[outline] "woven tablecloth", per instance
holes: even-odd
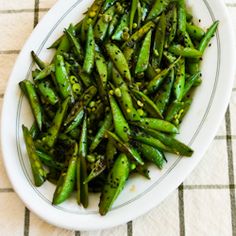
[[[48,224],[43,221],[25,207],[12,188],[4,169],[1,157],[0,160],[0,236],[26,235],[39,236],[55,235],[108,236],[158,236],[185,236],[225,236],[236,235],[236,187],[235,183],[236,173],[236,83],[231,98],[230,104],[217,135],[200,163],[190,176],[185,181],[185,182],[157,207],[145,215],[125,225],[102,231],[90,232],[77,232],[61,229]],[[0,0],[0,105],[2,104],[5,88],[11,71],[17,57],[23,45],[35,26],[43,16],[57,0]],[[236,0],[224,0],[233,22],[235,33],[236,31]]]

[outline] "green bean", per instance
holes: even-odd
[[[131,5],[130,15],[129,22],[129,26],[130,32],[132,32],[134,19],[136,11],[137,11],[138,4],[138,0],[132,0]]]
[[[143,13],[143,9],[139,0],[137,0],[137,8],[135,16],[135,21],[132,26],[132,28],[137,29],[135,28],[140,28],[142,21]]]
[[[36,69],[32,71],[32,77],[33,79],[42,71],[40,69],[36,68]]]
[[[184,35],[184,41],[185,47],[194,48],[194,45],[187,31],[186,31]]]
[[[76,191],[77,189],[76,194],[76,200],[78,205],[82,204],[81,203],[81,194],[82,196],[81,192],[82,192],[81,190],[83,182],[82,184],[81,181],[81,161],[82,157],[81,159],[79,155],[77,158],[76,169]]]
[[[108,169],[111,169],[112,165],[113,165],[115,156],[117,153],[116,147],[114,145],[111,139],[109,138],[106,146],[106,150],[105,154],[106,160],[106,165]]]
[[[120,16],[120,14],[115,14],[112,19],[109,25],[107,32],[107,37],[108,37],[110,38],[114,32],[114,31],[117,26],[119,22]]]
[[[160,65],[162,58],[163,51],[165,42],[166,26],[166,17],[164,13],[162,13],[162,14],[159,21],[158,22],[156,28],[154,41],[153,46],[153,50],[152,65],[154,68],[158,68]]]
[[[185,0],[178,0],[178,5],[177,3],[178,8],[177,12],[178,16],[178,27],[177,31],[179,36],[182,37],[183,37],[184,34],[186,30],[186,13]]]
[[[132,58],[133,60],[135,50],[133,49],[135,48],[125,47],[123,51],[125,57],[127,61],[129,68],[132,68],[133,64],[132,66],[133,63]]]
[[[88,74],[91,74],[94,64],[95,54],[95,44],[93,30],[92,25],[90,25],[88,29],[87,37],[86,42],[86,50],[84,62],[83,66],[83,70]]]
[[[71,44],[69,38],[68,39],[67,35],[63,35],[63,36],[57,49],[56,52],[54,59],[55,59],[57,55],[61,55],[64,52],[68,52],[70,50],[71,46]],[[71,23],[68,29],[68,31],[72,33],[73,35],[75,34],[75,30],[73,25]]]
[[[207,47],[210,41],[214,35],[218,27],[219,23],[219,21],[215,21],[207,31],[205,35],[202,39],[199,44],[198,49],[201,53],[203,53]]]
[[[164,11],[165,11],[170,2],[170,0],[155,0],[155,1],[147,17],[147,21],[150,20],[152,20],[162,13]]]
[[[80,44],[80,43],[74,35],[68,30],[65,31],[69,39],[73,45],[75,49],[76,55],[77,55],[79,60],[82,61],[84,57],[82,47]]]
[[[45,143],[49,148],[53,147],[58,136],[62,123],[67,111],[70,99],[69,97],[65,99],[62,104],[59,108],[52,122],[52,124],[48,130],[46,135],[42,138],[43,143]]]
[[[84,116],[84,109],[82,106],[78,111],[76,116],[72,122],[68,125],[65,131],[65,133],[69,133],[70,132],[81,124],[82,121]]]
[[[89,115],[89,121],[90,127],[96,125],[96,122],[100,120],[100,118],[101,120],[104,114],[105,108],[105,107],[103,103],[98,103],[100,104],[96,104],[98,105],[91,110],[93,110]]]
[[[112,124],[112,115],[110,111],[106,116],[102,124],[97,133],[92,141],[92,142],[89,149],[90,152],[93,152],[97,147],[100,143],[104,137],[107,129],[108,130],[109,130]]]
[[[140,91],[136,90],[132,90],[132,91],[135,95],[138,100],[139,98],[139,102],[140,100],[142,104],[140,105],[143,105],[145,110],[153,117],[156,117],[163,118],[161,113],[153,101],[146,95]]]
[[[170,122],[172,121],[179,111],[183,108],[184,102],[174,101],[169,105],[169,106],[166,113],[165,120],[169,121]]]
[[[40,131],[42,129],[43,119],[43,117],[41,105],[35,89],[35,86],[28,80],[24,80],[19,83],[19,85],[20,87],[28,99],[32,111],[37,124]]]
[[[176,113],[170,122],[171,122],[176,126],[178,127],[180,123],[180,117],[182,116],[182,112],[183,114],[186,106],[187,107],[189,108],[192,102],[191,100],[191,102],[187,102],[187,104],[184,100],[182,103],[181,109],[178,109],[176,112]],[[192,99],[187,99],[188,101]]]
[[[147,69],[145,73],[145,77],[146,76],[148,80],[152,80],[157,74],[157,73],[150,63],[149,62]]]
[[[186,62],[186,67],[187,67],[186,69],[190,75],[193,75],[200,72],[200,61],[197,59],[188,59]]]
[[[94,164],[94,166],[90,173],[84,181],[84,184],[87,184],[88,183],[95,178],[101,174],[106,168],[105,160],[104,156],[99,156],[98,155],[97,160]]]
[[[204,30],[197,26],[189,23],[187,23],[186,28],[187,31],[191,38],[195,39],[199,41],[200,40],[204,37],[205,33]]]
[[[155,103],[159,110],[161,114],[163,114],[170,100],[172,89],[175,77],[174,69],[171,69],[170,72],[167,77],[162,89],[158,92],[154,99]]]
[[[95,62],[96,68],[98,72],[100,79],[104,88],[106,88],[108,73],[108,71],[106,61],[102,54],[98,52],[95,52]]]
[[[120,104],[122,110],[127,120],[132,121],[136,121],[140,119],[140,117],[137,111],[134,106],[131,96],[130,96],[128,87],[118,72],[114,67],[113,69],[113,74],[112,78],[118,90],[119,92],[120,90],[120,94],[115,94]]]
[[[106,93],[107,81],[107,65],[105,59],[100,52],[95,52],[95,64],[97,69],[98,75],[99,76],[95,75],[95,76],[97,83],[98,91],[100,96],[107,105],[107,97]]]
[[[34,51],[31,51],[31,55],[33,59],[38,66],[41,70],[45,68],[47,66],[45,62],[44,62],[38,57]]]
[[[198,50],[203,54],[209,43],[211,39],[214,35],[218,27],[219,21],[215,21],[207,31],[205,34],[205,35],[200,42],[198,46]],[[190,61],[190,64],[189,62],[188,66],[189,71],[192,75],[199,72],[200,71],[199,60],[192,60],[194,61]]]
[[[113,65],[111,61],[109,60],[107,64],[107,81],[111,81],[112,79],[112,75]]]
[[[123,140],[121,141],[128,142],[129,139],[128,136],[130,132],[130,129],[128,123],[125,119],[117,103],[116,102],[115,98],[113,96],[109,96],[109,99],[112,112],[113,120],[113,122],[116,134]]]
[[[193,48],[185,47],[184,47],[180,45],[173,45],[171,46],[170,46],[168,50],[172,53],[177,56],[182,56],[188,58],[201,58],[202,56],[202,52],[199,50]]]
[[[119,23],[116,29],[111,38],[112,38],[112,40],[120,41],[124,39],[125,33],[128,33],[129,27],[128,29],[129,20],[129,16],[128,14],[124,14],[121,18]]]
[[[182,110],[179,112],[174,120],[174,124],[175,122],[177,126],[178,125],[180,124],[187,113],[192,103],[192,99],[188,99],[184,101],[184,104]]]
[[[174,83],[174,94],[177,101],[181,101],[183,97],[184,93],[185,81],[185,59],[183,58],[181,58],[178,63],[176,67],[176,77]]]
[[[99,41],[103,41],[105,39],[109,25],[110,22],[115,13],[115,6],[113,6],[109,8],[105,12],[98,20],[95,26],[94,27],[94,35],[95,39]]]
[[[171,133],[175,134],[178,133],[178,127],[177,129],[174,125],[167,121],[159,119],[153,118],[141,118],[139,122],[132,122],[135,124],[139,124],[145,127],[159,131],[165,132],[167,133]]]
[[[162,169],[164,164],[165,157],[163,152],[159,151],[158,149],[148,145],[138,142],[136,146],[143,156],[144,157],[149,161],[150,161],[155,164],[158,168]]]
[[[114,5],[117,0],[105,0],[102,7],[101,11],[102,13],[106,11],[107,9],[113,5]]]
[[[144,41],[143,42],[142,46],[140,50],[138,60],[135,69],[135,74],[139,76],[142,74],[144,75],[144,73],[146,70],[148,66],[149,61],[150,51],[151,41],[152,31],[150,30],[145,37]]]
[[[121,75],[129,82],[131,82],[131,76],[127,61],[126,60],[122,52],[115,44],[111,43],[106,43],[105,46],[106,50],[112,61],[115,66]]]
[[[49,80],[45,80],[37,84],[37,87],[39,92],[41,96],[43,101],[52,105],[55,105],[57,102],[58,104],[59,98],[57,94],[56,94],[55,90],[52,85],[52,84]]]
[[[165,78],[169,73],[171,69],[175,67],[176,63],[181,59],[179,58],[167,68],[163,70],[152,79],[149,83],[147,87],[147,94],[153,93],[153,92],[157,91],[161,84]]]
[[[87,176],[86,158],[87,154],[87,117],[85,114],[84,118],[81,135],[80,137],[78,158],[80,159],[80,170],[78,170],[78,165],[77,168],[77,173],[80,172],[79,174],[80,176],[80,186],[77,185],[77,190],[79,186],[80,187],[80,191],[76,193],[79,194],[80,192],[80,197],[77,201],[80,199],[80,201],[84,207],[85,208],[87,208],[88,204],[88,184],[83,182],[86,180]],[[76,181],[79,182],[79,179]],[[77,177],[78,179],[78,174]]]
[[[141,1],[143,0],[139,1],[141,4],[141,10],[142,14],[141,17],[141,21],[144,22],[148,14],[149,8],[148,10],[148,5],[151,5],[149,4],[145,1]]]
[[[84,19],[83,20],[81,31],[82,42],[86,40],[86,35],[88,30],[91,24],[92,27],[95,23],[99,14],[99,13],[104,1],[102,0],[95,0],[91,6],[88,10],[88,11]]]
[[[106,131],[106,132],[108,136],[113,142],[116,148],[127,155],[132,159],[136,161],[141,165],[144,165],[144,163],[140,155],[137,151],[137,150],[132,147],[132,146],[127,143],[122,142],[122,140],[115,134],[109,131]]]
[[[34,122],[31,127],[29,133],[30,131],[30,134],[33,140],[34,140],[38,137],[39,133],[39,129],[36,122]]]
[[[39,150],[36,150],[36,153],[40,159],[43,164],[49,167],[50,167],[54,168],[58,170],[62,170],[65,166],[63,163],[55,161],[53,157]]]
[[[193,152],[193,150],[189,147],[177,140],[176,139],[169,136],[165,134],[161,133],[160,132],[149,129],[145,129],[145,133],[146,131],[147,133],[155,138],[159,139],[162,143],[170,148],[174,153],[178,155],[182,155],[188,157],[192,156]]]
[[[73,154],[70,160],[67,171],[66,172],[64,171],[62,172],[58,182],[57,187],[54,193],[53,198],[52,204],[57,205],[63,202],[68,198],[69,198],[74,189],[74,187],[76,179],[76,166],[77,160],[78,146],[79,145],[75,144]]]
[[[54,64],[52,64],[47,66],[42,70],[34,77],[34,81],[36,81],[44,79],[48,76],[53,72],[55,71],[55,67]]]
[[[107,180],[104,186],[104,188],[102,194],[100,198],[99,209],[99,211],[101,215],[105,215],[111,207],[114,202],[117,198],[120,193],[123,189],[127,179],[129,175],[129,161],[126,155],[124,154],[120,154],[118,158],[116,160],[111,170],[108,175]]]
[[[35,185],[39,187],[40,186],[43,184],[46,179],[46,173],[38,156],[36,152],[36,149],[31,135],[30,134],[29,130],[23,124],[22,126],[23,134],[26,147],[30,163]]]
[[[63,99],[65,99],[70,96],[71,102],[74,102],[74,97],[73,93],[69,79],[68,73],[67,73],[65,65],[64,59],[61,55],[57,55],[56,57],[55,64],[56,62],[55,68],[56,66],[55,72],[56,78],[56,82],[59,89],[60,95],[61,95]]]
[[[66,126],[73,121],[77,120],[79,118],[77,118],[81,112],[81,107],[87,106],[94,96],[96,95],[97,91],[96,87],[95,86],[91,86],[86,90],[77,102],[76,102],[71,110],[68,115],[64,123],[64,126]]]
[[[186,82],[183,93],[183,97],[185,97],[191,89],[195,83],[199,78],[200,76],[200,72],[197,73],[190,77],[188,81],[186,81]]]
[[[89,76],[89,75],[84,72],[82,67],[79,65],[78,66],[79,76],[85,86],[87,87],[91,86],[91,80]]]
[[[147,166],[146,162],[143,166],[138,165],[137,167],[136,165],[135,172],[141,175],[147,179],[150,180],[151,179],[149,173],[149,171],[147,167]]]
[[[167,13],[166,16],[167,22],[166,31],[166,35],[165,48],[168,48],[171,44],[173,41],[176,35],[177,29],[177,11],[176,4],[173,4],[171,8]]]
[[[133,34],[131,36],[122,46],[122,50],[123,49],[126,47],[133,47],[135,43],[141,40],[148,31],[149,33],[149,30],[154,28],[155,26],[154,22],[150,21],[149,21]]]
[[[176,57],[171,53],[167,51],[164,51],[163,54],[167,60],[170,64],[174,63],[176,61]]]
[[[159,140],[143,132],[136,132],[131,135],[131,136],[133,140],[137,141],[142,143],[153,147],[157,149],[162,151],[171,152],[171,150],[164,144]]]

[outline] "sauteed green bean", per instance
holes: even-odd
[[[167,152],[180,156],[191,157],[194,151],[175,137],[181,130],[180,125],[191,106],[195,88],[201,84],[200,62],[206,49],[217,30],[219,22],[214,22],[207,31],[195,24],[184,0],[95,0],[82,20],[75,25],[71,24],[65,30],[63,35],[49,47],[55,52],[52,62],[44,62],[35,52],[31,53],[36,68],[32,73],[33,81],[24,80],[18,84],[27,98],[35,121],[30,129],[23,126],[24,138],[34,179],[35,185],[40,187],[46,179],[57,185],[53,196],[52,204],[60,204],[70,197],[75,191],[77,203],[85,208],[89,206],[89,192],[101,192],[99,207],[100,214],[104,215],[109,211],[128,180],[133,173],[140,174],[149,179],[148,168],[149,162],[157,166],[160,170],[165,167]]]

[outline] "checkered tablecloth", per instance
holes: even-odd
[[[236,173],[236,83],[232,94],[230,104],[220,128],[216,136],[204,157],[198,166],[179,188],[174,191],[165,201],[147,214],[127,224],[109,230],[93,232],[79,232],[69,231],[55,227],[44,222],[26,208],[13,190],[4,170],[1,158],[0,159],[0,236],[26,235],[39,236],[55,235],[108,236],[158,236],[204,236],[225,236],[236,235],[236,187],[235,183]],[[0,106],[2,103],[5,89],[8,79],[16,58],[26,40],[40,19],[57,0],[0,0]],[[235,33],[236,31],[236,0],[224,0],[233,22]]]

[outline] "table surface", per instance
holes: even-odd
[[[191,236],[206,235],[221,236],[236,235],[236,184],[235,186],[236,169],[236,83],[231,98],[230,104],[220,128],[216,136],[204,157],[198,166],[189,177],[185,180],[183,184],[158,206],[147,214],[125,225],[102,231],[90,232],[77,232],[61,229],[48,224],[40,219],[25,207],[12,188],[4,169],[1,158],[0,159],[0,235],[6,236],[21,235],[37,235],[42,236],[53,235],[110,236],[141,236],[145,235],[150,236],[163,235],[167,236],[184,235]],[[23,45],[35,26],[44,14],[52,7],[56,0],[0,0],[0,107],[2,104],[6,84],[15,61]],[[234,30],[236,33],[236,0],[224,0],[234,25]]]

